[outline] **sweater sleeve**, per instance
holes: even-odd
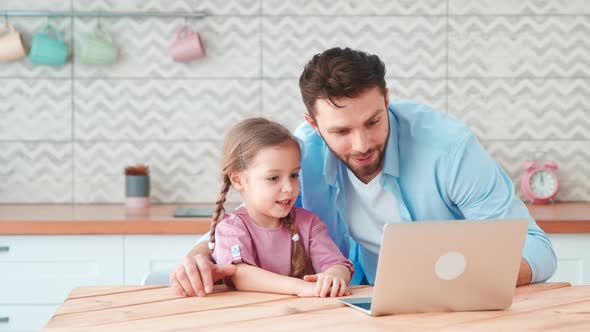
[[[251,237],[244,223],[238,216],[230,214],[226,214],[216,227],[215,234],[215,247],[213,253],[213,257],[217,264],[237,264],[242,262],[250,265],[257,266],[257,260],[255,248]]]
[[[448,189],[449,196],[467,220],[502,219],[514,219],[518,218],[529,219],[528,230],[522,256],[530,265],[532,272],[532,282],[543,282],[550,278],[556,270],[556,257],[547,234],[538,226],[522,201],[515,195],[514,188],[511,180],[501,167],[491,158],[472,134],[465,136],[463,142],[453,154],[449,154],[449,178]]]
[[[313,267],[316,273],[323,272],[330,267],[334,265],[343,265],[349,268],[351,275],[354,271],[352,262],[343,256],[339,249],[329,236],[326,225],[317,215],[313,214],[311,222],[308,254]]]

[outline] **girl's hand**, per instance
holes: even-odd
[[[327,271],[325,272],[312,275],[306,275],[303,280],[307,284],[315,284],[315,288],[312,296],[324,297],[328,296],[333,297],[350,295],[350,291],[347,291],[348,281],[337,273],[336,274],[332,274]]]
[[[296,295],[300,297],[313,297],[317,296],[316,293],[316,283],[314,282],[310,282],[303,280],[299,279],[300,284]]]

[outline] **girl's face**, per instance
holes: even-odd
[[[251,218],[262,226],[273,227],[278,225],[278,219],[287,216],[296,200],[299,193],[299,187],[300,155],[298,147],[291,140],[279,145],[265,148],[257,152],[253,160],[247,165],[247,169],[232,176],[232,182],[241,195]]]

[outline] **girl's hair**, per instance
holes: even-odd
[[[276,146],[286,142],[290,142],[296,146],[300,154],[301,152],[297,139],[283,126],[275,122],[262,118],[250,118],[240,122],[230,129],[225,138],[222,159],[222,185],[219,197],[216,201],[216,206],[213,215],[210,233],[210,242],[215,244],[215,229],[221,218],[225,210],[223,205],[226,200],[227,194],[231,186],[230,178],[230,174],[236,172],[246,170],[256,156],[257,152],[264,148]],[[305,274],[307,258],[301,239],[297,241],[292,241],[291,269],[290,276],[300,278]],[[298,234],[298,230],[290,213],[279,221],[289,230],[292,236]]]

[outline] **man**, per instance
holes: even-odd
[[[300,78],[299,85],[307,112],[304,123],[294,132],[302,141],[303,151],[300,176],[301,192],[297,204],[318,214],[327,225],[329,233],[342,252],[355,261],[355,275],[352,283],[374,283],[382,230],[385,223],[427,220],[529,218],[529,226],[517,281],[518,285],[544,281],[551,277],[556,267],[556,258],[546,234],[538,227],[525,206],[515,195],[512,181],[482,147],[468,128],[443,113],[416,102],[397,100],[389,102],[389,93],[385,80],[385,67],[377,56],[349,49],[333,48],[315,56],[306,66]],[[204,237],[170,276],[170,283],[180,294],[203,296],[211,291],[213,281],[234,272],[233,266],[218,266],[210,261],[210,253]]]

